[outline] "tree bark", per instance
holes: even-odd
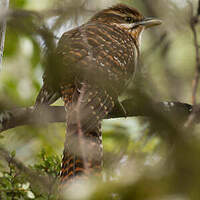
[[[151,103],[153,102],[145,103],[140,103],[136,102],[132,99],[127,99],[129,100],[124,100],[121,104],[117,104],[111,113],[107,117],[107,119],[114,118],[141,116],[151,117],[160,120],[160,117],[168,115],[170,119],[175,118],[177,124],[179,118],[184,122],[192,112],[192,106],[188,104],[179,102],[165,102]],[[30,125],[43,124],[61,122],[65,122],[66,118],[66,114],[65,110],[63,106],[45,106],[37,109],[36,111],[34,107],[18,108],[7,111],[0,113],[0,132],[19,126],[26,125]],[[122,106],[126,111],[126,113],[123,111]]]

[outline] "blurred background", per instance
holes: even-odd
[[[185,138],[179,135],[180,131],[175,132],[179,137],[170,137],[170,140],[166,139],[165,135],[173,135],[173,129],[162,128],[155,126],[160,124],[159,120],[153,122],[146,117],[130,117],[126,119],[112,119],[103,121],[104,169],[104,180],[107,184],[99,183],[95,186],[87,185],[87,189],[83,189],[84,193],[79,192],[78,197],[72,193],[66,196],[70,199],[111,199],[184,200],[200,200],[200,163],[199,158],[200,148],[200,134],[198,126],[187,131]],[[23,0],[10,0],[10,9],[25,9],[41,13],[48,28],[54,33],[55,41],[66,31],[83,23],[100,10],[120,2],[136,7],[146,16],[159,18],[164,21],[162,25],[147,31],[143,34],[141,53],[141,57],[136,76],[130,86],[130,90],[123,94],[121,98],[134,97],[134,91],[143,90],[153,101],[177,101],[191,104],[192,96],[192,82],[195,71],[195,51],[193,43],[193,37],[190,26],[191,10],[191,3],[194,8],[194,14],[196,14],[198,1],[194,0],[120,0]],[[41,61],[45,53],[45,44],[39,37],[19,31],[16,27],[9,25],[7,27],[3,61],[0,76],[0,99],[7,109],[32,106],[41,87],[44,67]],[[19,127],[0,133],[0,146],[4,147],[9,151],[16,151],[16,157],[26,165],[32,165],[38,162],[38,155],[43,148],[49,155],[57,155],[61,157],[64,145],[65,123],[56,123],[44,125]],[[63,105],[60,99],[54,105]],[[200,26],[197,26],[197,34],[200,34]],[[197,92],[197,103],[200,99]]]

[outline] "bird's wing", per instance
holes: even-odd
[[[48,83],[43,87],[37,99],[37,102],[50,104],[60,95],[59,90],[49,86],[54,85],[59,85],[74,84],[74,79],[83,80],[90,80],[98,84],[111,85],[108,80],[116,81],[115,87],[120,85],[124,85],[123,81],[119,83],[119,80],[127,80],[131,73],[127,69],[128,63],[124,62],[124,59],[130,63],[134,61],[128,57],[132,54],[129,52],[132,48],[127,45],[123,43],[123,33],[118,30],[114,30],[114,34],[109,32],[112,31],[109,26],[104,24],[88,23],[64,33],[59,41],[58,46],[56,50],[56,59],[60,61],[57,65],[50,68],[50,70],[47,69],[45,73],[47,78],[53,80],[53,83],[50,84],[47,82],[52,82],[44,79],[44,82]],[[55,95],[55,91],[56,91],[58,95]]]
[[[59,78],[57,74],[59,73],[59,69],[61,70],[60,64],[61,65],[60,61],[62,57],[63,56],[62,51],[64,52],[64,50],[67,56],[67,50],[66,52],[64,48],[64,45],[66,48],[67,44],[69,44],[74,35],[77,31],[78,30],[74,29],[65,33],[64,33],[55,52],[55,59],[57,59],[54,63],[50,63],[45,71],[43,75],[43,85],[39,92],[38,96],[37,96],[35,105],[36,107],[43,104],[44,105],[49,105],[53,103],[59,98],[61,97],[60,91],[56,85],[58,84],[56,80],[57,77],[57,79]],[[65,44],[61,45],[61,41],[65,42],[63,43]],[[65,41],[62,40],[64,39]]]

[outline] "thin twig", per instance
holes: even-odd
[[[197,15],[200,16],[200,0],[199,0],[198,5]]]
[[[0,69],[1,71],[2,60],[4,48],[5,39],[6,27],[6,20],[2,20],[4,21],[0,24]],[[3,11],[7,10],[9,6],[9,0],[0,0],[0,12]]]
[[[80,152],[78,152],[82,154],[81,156],[83,160],[83,163],[84,169],[88,170],[87,159],[86,161],[87,155],[85,150],[84,143],[85,143],[83,130],[81,122],[81,112],[80,114],[81,110],[81,103],[83,100],[83,96],[85,92],[85,86],[84,84],[80,90],[80,93],[77,103],[75,110],[76,110],[76,115],[78,130],[78,141],[80,148]]]
[[[51,184],[53,184],[48,182],[48,177],[44,176],[38,176],[38,173],[25,166],[24,164],[15,158],[12,157],[8,151],[1,147],[0,148],[0,158],[2,158],[8,162],[9,163],[13,164],[17,169],[20,173],[25,174],[26,174],[28,179],[33,185],[37,187],[40,186],[40,189],[46,192],[48,192],[49,185]]]
[[[197,104],[196,99],[199,82],[200,76],[200,53],[198,41],[198,37],[196,27],[198,25],[200,12],[200,0],[199,1],[199,5],[197,10],[197,14],[195,16],[194,14],[194,10],[193,6],[190,1],[189,3],[191,11],[190,25],[193,35],[194,41],[194,45],[196,56],[196,69],[194,78],[192,84],[192,103],[194,106],[193,112],[192,112],[187,121],[185,124],[185,127],[189,127],[195,119],[197,114],[199,110],[199,106]]]
[[[197,14],[194,16],[193,6],[192,6],[190,2],[191,11],[191,14],[190,25],[193,35],[194,40],[194,44],[196,56],[196,70],[195,75],[193,80],[192,89],[193,87],[192,96],[192,101],[193,105],[196,105],[196,98],[198,86],[200,75],[200,53],[199,49],[198,38],[196,28],[197,25],[199,20],[198,19],[199,15],[198,11],[199,12],[199,7],[198,10]]]

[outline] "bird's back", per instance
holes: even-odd
[[[106,82],[107,84],[111,84],[115,83],[115,87],[118,85],[119,88],[123,88],[124,82],[132,76],[134,72],[138,51],[137,43],[135,41],[131,36],[131,35],[120,29],[114,26],[109,26],[108,24],[98,23],[92,23],[90,22],[68,32],[64,33],[60,40],[58,45],[57,52],[61,59],[63,64],[59,66],[63,69],[60,69],[62,78],[59,80],[62,80],[61,85],[74,81],[74,78],[85,79],[89,81],[94,81],[99,82],[96,84],[101,84]],[[125,80],[123,81],[119,82],[119,80]]]

